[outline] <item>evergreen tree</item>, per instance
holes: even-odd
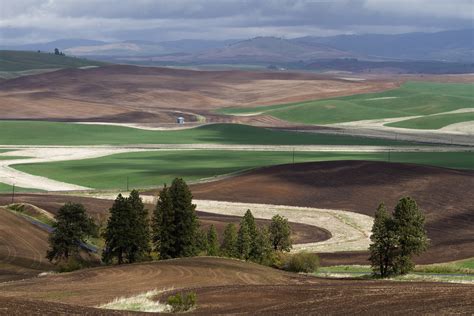
[[[198,229],[197,231],[196,238],[196,246],[198,255],[207,255],[208,253],[209,248],[208,237],[208,232],[207,232],[202,229]]]
[[[136,219],[133,218],[134,214],[131,208],[129,201],[120,194],[119,194],[115,200],[113,205],[110,210],[110,216],[108,220],[107,226],[103,236],[105,240],[105,247],[102,256],[104,263],[111,263],[115,257],[118,264],[123,264],[131,246],[130,240],[134,238],[131,228],[132,224]]]
[[[400,200],[396,206],[393,215],[394,224],[397,232],[399,245],[398,254],[395,264],[395,270],[401,274],[405,274],[413,269],[414,265],[411,259],[413,255],[418,255],[428,248],[428,240],[424,226],[424,216],[420,209],[419,209],[415,200],[409,197],[405,197]]]
[[[291,228],[287,219],[277,214],[277,215],[273,216],[271,222],[269,229],[270,236],[272,245],[275,250],[281,251],[285,251],[289,252],[292,247],[291,234]]]
[[[257,228],[256,222],[254,217],[251,211],[248,209],[244,215],[242,219],[243,222],[245,222],[248,228],[249,235],[250,241],[250,255],[249,253],[250,258],[252,258],[258,256],[256,248]]]
[[[221,253],[223,256],[230,257],[239,257],[239,252],[238,254],[237,245],[238,235],[236,225],[232,223],[228,223],[224,231],[223,240],[221,247]]]
[[[165,185],[159,194],[159,198],[154,213],[152,226],[153,234],[153,242],[155,249],[160,255],[160,259],[165,259],[174,258],[176,255],[175,244],[175,240],[177,237],[175,234],[175,215],[169,188]]]
[[[46,256],[49,261],[65,259],[66,261],[72,255],[79,253],[81,243],[86,243],[86,237],[95,236],[97,232],[97,228],[93,221],[86,213],[84,206],[80,204],[71,203],[67,203],[59,209],[58,213],[55,217],[56,221],[53,225],[53,231],[49,237],[49,248]],[[88,251],[86,247],[83,251]]]
[[[185,257],[194,256],[197,251],[195,241],[196,234],[198,226],[197,217],[195,213],[196,205],[192,204],[192,195],[187,185],[184,180],[180,178],[173,179],[173,182],[169,189],[169,191],[173,207],[174,215],[175,235],[175,250],[174,257]]]
[[[394,274],[394,262],[396,258],[396,253],[398,245],[398,238],[393,219],[385,208],[385,206],[382,202],[378,207],[375,216],[374,223],[372,229],[372,233],[370,238],[372,242],[369,249],[372,268],[375,274],[383,277],[387,277]]]
[[[248,226],[248,223],[243,219],[242,219],[238,233],[237,244],[237,248],[240,259],[249,260],[251,251],[252,249],[252,243],[250,235],[250,230]]]
[[[271,264],[273,257],[273,247],[271,241],[270,234],[267,228],[262,228],[257,230],[257,236],[255,242],[255,246],[251,260],[261,264],[267,265]]]
[[[217,232],[214,226],[215,225],[211,225],[208,231],[207,238],[207,242],[208,246],[207,255],[212,256],[217,256],[219,253],[219,245]]]
[[[130,245],[127,251],[127,257],[129,262],[134,262],[140,259],[146,259],[150,257],[150,226],[148,214],[148,210],[144,206],[143,202],[139,195],[138,191],[132,190],[128,199],[131,208],[132,216],[131,226],[130,228],[132,231],[130,235],[134,237],[130,241]]]

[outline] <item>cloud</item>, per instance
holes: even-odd
[[[261,35],[270,35],[288,37],[311,35],[330,35],[344,33],[371,33],[375,32],[394,33],[409,31],[433,31],[447,29],[473,27],[472,16],[474,9],[474,0],[331,0],[142,0],[1,0],[0,5],[0,40],[5,43],[26,42],[35,39],[42,40],[85,37],[93,39],[112,40],[137,39],[166,40],[186,38],[216,39],[231,38],[243,38]]]

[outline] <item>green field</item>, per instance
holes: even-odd
[[[270,145],[408,145],[414,143],[358,137],[279,131],[274,131],[267,129],[235,124],[220,124],[208,125],[191,129],[171,131],[153,131],[117,126],[78,124],[55,122],[21,121],[0,121],[0,144],[5,145],[103,145],[150,144],[197,144],[201,143],[218,144],[247,144]]]
[[[297,103],[258,107],[249,109],[239,108],[228,108],[220,110],[219,113],[236,115],[240,114],[265,113],[286,121],[310,124],[329,124],[364,120],[435,114],[466,108],[474,108],[474,84],[420,82],[407,82],[397,89],[378,93],[362,94],[343,97]],[[472,119],[462,120],[462,117],[458,117],[456,122],[467,121]],[[413,128],[418,127],[412,124]]]
[[[457,123],[471,121],[474,126],[474,112],[469,112],[467,113],[461,113],[443,114],[410,119],[393,123],[386,124],[386,126],[405,128],[414,129],[439,129],[446,126]]]
[[[64,56],[56,55],[48,53],[41,53],[26,51],[16,51],[0,50],[0,72],[17,72],[38,69],[72,68],[77,68],[87,66],[98,66],[105,65],[106,63],[88,60],[87,59]]]
[[[293,159],[293,152],[245,151],[231,151],[190,150],[186,151],[158,151],[118,154],[105,157],[83,160],[33,164],[14,165],[13,167],[21,171],[65,182],[98,189],[125,189],[128,176],[129,188],[142,188],[162,185],[169,182],[176,177],[181,177],[188,181],[193,181],[257,167],[279,164],[291,163]],[[389,154],[391,161],[414,163],[456,168],[474,169],[473,153],[392,153]],[[388,161],[388,153],[359,153],[355,152],[339,153],[305,152],[295,152],[295,162],[338,160],[365,160]]]
[[[0,182],[0,193],[12,193],[13,191],[13,186],[3,183]],[[42,192],[42,190],[30,189],[29,188],[15,187],[15,192]],[[0,181],[2,180],[0,177]]]

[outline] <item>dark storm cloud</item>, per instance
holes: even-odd
[[[110,40],[137,38],[167,39],[194,38],[242,38],[260,35],[271,35],[291,37],[309,35],[328,35],[342,33],[395,33],[420,30],[425,31],[473,27],[474,2],[470,0],[336,0],[332,1],[316,0],[179,0],[34,0],[2,0],[0,4],[0,39],[7,41],[30,41],[33,33],[38,40],[52,39],[59,37],[85,37]],[[12,37],[16,30],[22,35]]]

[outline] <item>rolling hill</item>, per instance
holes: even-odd
[[[26,51],[0,50],[0,72],[16,72],[32,70],[45,69],[77,68],[93,66],[101,66],[106,64],[104,63],[85,59],[66,56],[56,55],[48,53],[42,53]]]

